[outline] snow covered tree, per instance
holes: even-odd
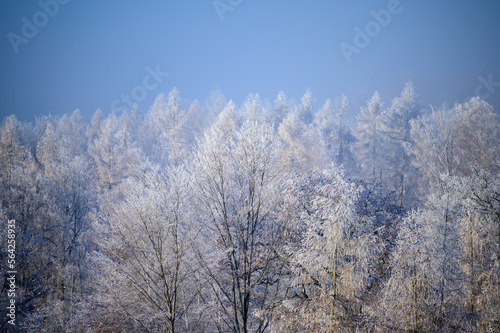
[[[305,123],[307,125],[309,125],[313,120],[313,108],[315,100],[314,99],[312,95],[312,92],[308,89],[304,95],[303,96],[301,100],[302,103],[299,109],[299,119]]]
[[[463,211],[461,206],[462,198],[457,196],[450,180],[442,180],[448,187],[439,195],[432,195],[428,197],[424,210],[418,213],[412,212],[404,221],[400,231],[394,255],[392,259],[391,276],[385,288],[383,299],[384,307],[381,312],[386,312],[387,325],[414,331],[453,331],[460,327],[467,327],[463,319],[464,313],[462,303],[466,294],[465,277],[462,261],[463,245],[459,221]]]
[[[212,330],[239,332],[263,332],[270,323],[281,288],[280,282],[284,264],[283,248],[286,237],[286,219],[282,219],[275,215],[279,210],[286,175],[278,162],[278,141],[274,137],[272,128],[264,124],[253,122],[246,122],[226,141],[219,141],[223,132],[217,126],[208,133],[197,149],[192,167],[194,183],[193,190],[197,199],[200,228],[200,238],[198,254],[209,289],[205,298],[207,306],[205,313],[212,321]]]
[[[100,231],[103,235],[99,242],[105,253],[111,260],[108,264],[108,269],[118,270],[129,287],[125,290],[113,290],[113,286],[103,282],[102,288],[107,288],[106,293],[127,304],[127,297],[136,300],[136,304],[125,311],[147,331],[159,329],[168,332],[193,329],[198,321],[197,315],[191,312],[190,307],[197,295],[196,268],[192,248],[196,233],[191,223],[192,219],[190,215],[189,176],[182,167],[172,167],[164,171],[153,165],[140,176],[128,178],[126,182],[121,184],[119,190],[124,193],[124,199],[111,207],[109,226],[102,225]]]
[[[100,131],[104,120],[104,117],[101,110],[97,109],[93,115],[89,124],[86,129],[86,136],[89,143],[93,141]]]
[[[274,128],[278,128],[279,124],[285,119],[289,111],[286,94],[282,91],[280,91],[277,96],[274,102],[273,115],[271,118],[271,123],[276,127]]]
[[[242,114],[246,120],[254,122],[255,121],[263,121],[265,117],[264,116],[262,103],[258,94],[249,94],[246,99],[243,105],[242,110]]]
[[[202,109],[203,109],[204,113],[202,120],[204,125],[203,128],[204,130],[209,128],[212,124],[212,123],[217,117],[226,105],[228,101],[222,93],[219,87],[211,91],[207,99],[204,101]]]
[[[414,144],[409,147],[409,151],[415,156],[413,163],[420,171],[423,176],[423,182],[419,191],[425,194],[434,193],[442,193],[445,186],[441,180],[448,180],[450,176],[456,176],[460,165],[460,156],[457,143],[457,129],[460,118],[455,109],[449,109],[443,108],[438,110],[432,109],[431,115],[421,116],[411,121],[411,134]]]
[[[454,193],[452,186],[448,184],[442,196],[429,196],[423,216],[428,235],[428,253],[431,259],[430,266],[433,285],[435,310],[433,317],[434,330],[448,331],[460,325],[462,318],[461,300],[465,298],[464,273],[461,266],[461,257],[463,249],[463,244],[460,235],[460,229],[459,218],[462,213],[461,198]]]
[[[230,100],[218,116],[213,128],[219,137],[218,140],[222,147],[228,147],[230,146],[238,128],[238,118],[236,112],[236,107],[232,100]]]
[[[399,232],[395,250],[391,259],[391,276],[384,288],[380,303],[375,305],[382,318],[384,330],[404,330],[413,332],[430,331],[432,326],[431,320],[433,311],[435,306],[432,299],[433,289],[430,264],[431,260],[427,247],[428,235],[425,229],[424,219],[420,213],[413,211],[404,219]]]
[[[326,148],[329,153],[333,154],[335,149],[334,144],[336,136],[335,125],[335,112],[333,104],[329,98],[314,116],[314,125],[318,127],[322,134],[325,142]]]
[[[301,207],[297,219],[298,243],[293,241],[289,242],[288,249],[291,260],[292,274],[292,291],[288,290],[288,298],[280,308],[281,313],[274,323],[273,331],[333,331],[348,327],[359,327],[353,318],[360,315],[360,305],[358,301],[370,283],[369,273],[370,261],[377,248],[372,233],[367,231],[367,227],[357,215],[355,206],[359,188],[354,184],[347,182],[338,171],[328,170],[303,175],[297,185],[297,205]]]
[[[498,330],[500,326],[498,319],[500,312],[500,180],[498,172],[492,172],[484,170],[480,170],[470,176],[457,179],[455,191],[462,197],[466,213],[462,217],[460,221],[464,246],[463,252],[464,262],[464,268],[467,274],[468,299],[466,303],[469,316],[474,328],[486,332]]]
[[[210,332],[393,331],[500,332],[500,118],[491,105],[476,97],[450,108],[432,109],[422,116],[411,81],[384,112],[377,92],[360,111],[355,145],[346,121],[347,99],[327,100],[319,112],[313,113],[314,100],[309,89],[297,105],[280,92],[272,104],[251,93],[240,109],[216,90],[202,106],[195,100],[185,112],[177,89],[159,96],[143,120],[138,110],[105,117],[99,109],[87,125],[78,110],[66,115],[39,117],[34,125],[19,122],[14,115],[5,118],[0,127],[0,220],[16,219],[16,323],[21,330],[37,332],[197,331]],[[357,156],[364,179],[351,180],[330,164],[343,164],[346,173],[353,173],[351,152]],[[408,214],[404,206],[421,208]],[[7,293],[2,293],[0,303],[8,301]],[[6,253],[0,252],[0,261],[6,261]],[[5,275],[0,283],[8,285]]]
[[[153,131],[154,136],[153,140],[156,140],[155,148],[159,157],[159,162],[163,161],[178,165],[181,161],[188,153],[186,145],[187,141],[185,133],[186,112],[181,108],[181,99],[177,88],[173,88],[166,98],[164,94],[158,95],[152,107],[146,116],[146,120],[148,125]]]
[[[116,134],[118,127],[118,121],[115,114],[110,114],[103,122],[99,132],[95,138],[89,145],[89,155],[93,157],[94,161],[97,166],[100,180],[103,186],[110,189],[120,182],[120,174],[119,170],[120,168],[118,152],[119,143]]]
[[[60,138],[56,135],[56,131],[52,124],[53,123],[48,123],[45,132],[43,136],[38,143],[36,152],[36,156],[38,160],[46,170],[51,168],[52,165],[57,165],[62,163],[65,159],[69,157],[64,154],[65,153],[62,149],[61,142]]]
[[[361,108],[361,113],[357,120],[357,127],[354,133],[357,141],[353,147],[355,154],[363,172],[364,176],[382,183],[384,175],[385,161],[386,152],[384,149],[382,122],[382,104],[378,92],[375,92],[371,99],[367,103],[366,108]]]
[[[186,121],[185,125],[186,129],[186,143],[192,147],[196,142],[196,137],[201,137],[207,125],[207,119],[205,119],[206,115],[203,113],[207,111],[202,108],[198,100],[193,100],[190,104],[186,113]]]
[[[339,104],[335,107],[329,98],[320,110],[314,115],[314,124],[321,132],[325,146],[328,155],[328,159],[338,165],[343,165],[345,171],[353,172],[355,167],[355,162],[350,147],[354,139],[354,137],[345,122],[345,117],[348,106],[348,102],[346,97],[342,95],[342,99],[335,104]]]
[[[139,165],[144,158],[142,150],[138,146],[133,134],[132,124],[125,113],[119,120],[115,114],[111,114],[102,121],[99,132],[89,144],[88,153],[93,159],[96,165],[100,181],[103,188],[111,189],[132,173],[135,165]]]
[[[44,302],[39,302],[26,327],[30,330],[42,331],[47,329],[70,332],[76,332],[85,322],[85,318],[80,315],[81,305],[85,298],[90,274],[86,259],[91,247],[92,230],[90,224],[91,215],[95,214],[97,206],[95,189],[92,166],[87,156],[67,156],[65,162],[57,164],[52,162],[49,172],[43,178],[50,183],[43,191],[46,216],[50,219],[50,223],[43,225],[42,234],[46,243],[41,253],[38,251],[31,254],[35,259],[31,260],[45,264],[50,271],[43,282],[38,282],[45,287]]]
[[[486,102],[476,97],[465,103],[457,105],[457,112],[460,116],[460,121],[456,135],[458,140],[457,144],[460,151],[460,169],[464,175],[476,174],[478,170],[487,170],[496,173],[500,167],[500,118],[498,114],[493,111],[493,107]]]
[[[383,130],[384,128],[384,139],[388,153],[387,158],[388,162],[387,183],[398,195],[399,205],[410,205],[415,202],[414,183],[415,169],[411,163],[411,157],[407,151],[408,147],[412,144],[410,120],[416,118],[420,112],[420,107],[417,102],[417,97],[413,85],[410,80],[405,86],[400,97],[394,98],[390,107],[384,115]]]
[[[60,143],[69,151],[71,155],[82,155],[86,153],[87,149],[87,144],[88,142],[85,135],[85,126],[81,114],[79,110],[76,110],[70,114],[72,115],[63,115],[57,123],[57,131],[62,141]]]
[[[43,298],[51,289],[52,264],[51,251],[55,249],[55,245],[51,242],[54,235],[55,226],[48,211],[46,182],[41,176],[37,174],[35,164],[31,163],[26,166],[14,165],[10,173],[9,181],[3,181],[1,197],[2,218],[12,219],[16,221],[16,254],[15,263],[18,273],[16,277],[16,285],[18,289],[16,293],[16,324],[21,325],[35,307],[42,302]],[[8,301],[6,292],[0,296],[2,303]],[[2,285],[7,286],[7,279],[8,275],[4,275],[1,281]],[[1,324],[7,323],[2,318]],[[2,220],[2,226],[8,227],[4,224]]]
[[[347,126],[345,120],[345,116],[347,111],[348,105],[348,99],[343,95],[337,112],[334,119],[335,121],[335,128],[336,130],[335,141],[338,147],[335,156],[335,161],[338,166],[342,165],[346,168],[344,169],[350,171],[354,166],[354,158],[351,151],[351,145],[354,141],[354,137],[351,132],[351,131]]]
[[[17,119],[14,115],[5,118],[0,129],[0,173],[3,179],[8,181],[15,166],[20,166],[26,153],[25,149],[21,143],[19,135],[19,123]]]
[[[328,160],[324,142],[320,130],[314,126],[306,126],[303,122],[299,120],[297,115],[290,112],[280,125],[278,129],[278,133],[279,137],[284,144],[280,152],[281,163],[291,171],[301,171],[318,169],[322,169],[328,166]]]

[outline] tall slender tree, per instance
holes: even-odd
[[[361,108],[361,113],[357,120],[357,127],[354,133],[357,141],[353,147],[356,156],[364,176],[382,183],[384,178],[385,160],[386,152],[384,148],[382,121],[382,108],[383,104],[380,100],[379,92],[375,92],[371,99],[367,103],[366,108]]]
[[[415,196],[414,185],[415,169],[411,164],[412,159],[406,149],[412,144],[410,121],[416,118],[420,113],[420,107],[417,101],[417,97],[411,80],[404,87],[400,97],[394,98],[391,105],[384,115],[384,129],[385,143],[387,148],[390,153],[387,157],[389,167],[387,177],[388,184],[398,195],[399,204],[403,206],[415,204]]]

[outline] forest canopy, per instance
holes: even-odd
[[[500,118],[492,106],[477,96],[454,106],[423,107],[411,82],[406,83],[400,95],[385,104],[377,91],[362,107],[352,127],[347,122],[348,101],[345,96],[318,105],[309,89],[297,103],[280,91],[273,103],[263,102],[257,94],[250,94],[240,107],[217,91],[203,102],[184,103],[177,89],[158,96],[146,114],[136,110],[105,115],[99,110],[86,122],[78,110],[60,117],[48,116],[37,118],[35,123],[20,123],[14,115],[4,118],[0,130],[0,216],[5,231],[9,220],[16,220],[16,330],[32,332],[409,332],[500,332]],[[3,276],[2,304],[7,304],[8,276]],[[9,316],[2,316],[1,329],[7,329]],[[0,260],[6,264],[8,253],[1,251]],[[8,233],[2,233],[2,244],[7,244]]]

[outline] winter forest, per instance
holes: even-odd
[[[178,89],[159,95],[146,113],[139,110],[106,115],[99,110],[86,122],[78,111],[62,116],[39,116],[34,124],[21,122],[13,115],[3,119],[0,130],[0,214],[4,231],[8,220],[16,220],[17,315],[15,328],[7,324],[9,317],[2,314],[1,329],[25,332],[500,332],[500,118],[491,105],[476,96],[461,104],[439,107],[422,105],[411,82],[406,83],[399,96],[380,96],[376,91],[359,112],[352,126],[346,121],[347,97],[317,102],[309,89],[297,103],[281,91],[273,102],[263,102],[257,94],[250,94],[240,107],[216,91],[204,101],[184,102]],[[8,275],[2,275],[2,304],[7,304]],[[0,261],[6,264],[8,252],[1,250]],[[8,232],[2,232],[2,244],[7,244]]]

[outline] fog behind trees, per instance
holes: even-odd
[[[98,109],[88,122],[77,111],[60,117],[40,116],[34,124],[19,122],[14,115],[4,118],[0,130],[0,174],[2,223],[16,219],[18,307],[16,327],[10,327],[4,315],[0,327],[21,332],[425,332],[500,332],[500,121],[497,110],[479,97],[451,106],[422,106],[412,82],[406,83],[399,96],[381,96],[376,91],[359,111],[354,124],[346,119],[349,102],[345,96],[317,102],[309,89],[296,102],[281,91],[273,102],[262,101],[258,94],[250,94],[240,106],[216,91],[205,100],[184,103],[178,89],[159,95],[147,112],[133,111],[105,115]],[[7,304],[7,276],[3,278],[2,304]],[[7,261],[7,252],[2,251],[0,261]],[[7,233],[2,233],[2,244],[6,244]]]

